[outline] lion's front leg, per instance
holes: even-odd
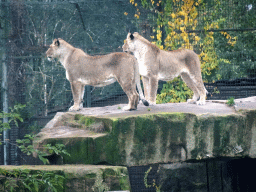
[[[149,78],[144,76],[142,76],[143,88],[144,93],[145,97],[146,100],[149,101],[149,89],[148,91],[149,87]]]
[[[71,84],[72,96],[73,94],[74,105],[69,108],[69,111],[77,111],[81,109],[81,105],[80,105],[83,98],[82,99],[83,92],[82,94],[82,90],[84,90],[83,88],[84,84],[83,86],[80,82],[74,81],[75,82],[70,82]]]
[[[84,102],[83,98],[84,98],[85,87],[83,84],[81,87],[80,101],[80,109],[84,108],[83,107],[83,102]]]
[[[149,80],[148,91],[149,99],[149,103],[152,105],[156,104],[156,99],[158,84],[158,80],[157,78],[153,76],[154,77],[150,77]]]

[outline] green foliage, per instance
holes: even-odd
[[[147,180],[149,172],[151,171],[152,167],[150,167],[145,173],[144,180],[144,184],[146,188],[150,188],[151,186],[152,185],[148,185],[148,181]]]
[[[96,192],[100,192],[109,191],[110,189],[106,183],[104,183],[103,176],[103,171],[99,171],[98,173],[97,171],[96,179],[94,184],[92,188],[93,191]]]
[[[61,175],[57,173],[40,171],[35,171],[33,172],[29,170],[25,169],[24,170],[20,169],[9,171],[0,168],[0,174],[6,177],[2,180],[2,184],[3,188],[0,190],[6,192],[26,191],[37,192],[44,192],[52,191],[54,192],[63,191],[63,185],[65,178]],[[18,146],[22,152],[28,154],[26,155],[30,155],[33,153],[37,153],[40,160],[45,164],[49,163],[45,156],[49,155],[54,153],[58,155],[63,155],[61,154],[70,155],[62,148],[66,147],[62,144],[56,144],[54,147],[50,144],[43,145],[43,149],[35,149],[32,143],[35,137],[30,135],[25,135],[24,139],[20,140],[20,139],[16,140]],[[0,115],[1,120],[0,123],[0,130],[3,131],[11,128],[9,124],[14,123],[17,127],[19,122],[23,122],[22,116],[26,118],[28,113],[24,113],[25,105],[18,104],[11,108],[9,113],[2,112]],[[7,117],[8,121],[6,123],[2,120]]]
[[[156,102],[157,104],[164,103],[171,103],[186,102],[187,99],[192,98],[193,94],[193,93],[181,79],[182,78],[178,77],[171,81],[170,81],[163,85],[163,89],[162,89],[160,94],[157,95]]]
[[[9,113],[3,112],[0,113],[0,132],[2,132],[11,128],[10,125],[12,123],[13,123],[17,126],[18,126],[18,122],[23,122],[23,117],[22,119],[20,111],[24,108],[25,108],[25,105],[18,104],[16,105],[12,108],[10,108],[10,112]],[[7,118],[7,120],[5,123],[4,119]],[[0,142],[1,145],[3,143],[1,142]]]
[[[1,118],[0,125],[0,132],[4,131],[5,130],[10,129],[10,125],[11,123],[15,123],[16,126],[18,126],[18,121],[23,122],[23,120],[19,111],[25,107],[25,105],[17,104],[19,105],[16,105],[12,108],[10,108],[10,112],[8,113],[4,112],[0,113],[0,120]],[[3,122],[4,117],[5,118],[8,118],[8,122]]]
[[[58,173],[43,171],[33,171],[26,169],[15,169],[11,171],[6,170],[4,169],[0,169],[0,175],[5,176],[5,178],[1,181],[3,181],[1,191],[6,192],[21,192],[25,191],[34,192],[56,192],[63,191],[64,182],[65,180],[64,176]]]
[[[22,152],[28,155],[35,153],[37,154],[39,159],[45,164],[47,164],[49,163],[48,159],[45,158],[45,156],[47,156],[50,154],[62,155],[63,154],[70,156],[70,154],[64,149],[65,145],[63,144],[57,144],[53,146],[50,144],[43,145],[43,148],[37,149],[32,145],[34,138],[34,136],[29,135],[25,135],[24,139],[20,140],[21,139],[16,140],[18,146]]]
[[[54,153],[58,155],[63,155],[61,154],[69,155],[65,149],[64,150],[65,145],[61,144],[57,144],[53,146],[51,144],[47,144],[43,146],[43,149],[35,149],[32,143],[34,139],[34,136],[26,134],[23,140],[18,139],[16,140],[17,144],[17,145],[21,150],[22,152],[28,154],[26,155],[30,155],[34,153],[37,153],[40,160],[42,160],[44,164],[45,164],[49,163],[47,158],[43,157],[49,155],[47,154],[52,154]],[[0,130],[1,132],[5,130],[10,129],[10,124],[13,123],[18,127],[18,123],[23,121],[22,114],[22,110],[24,113],[25,105],[18,104],[11,108],[9,113],[5,113],[5,112],[0,113],[0,120],[1,118],[0,125]],[[4,118],[7,118],[8,122],[4,122]]]
[[[217,87],[214,87],[213,93],[218,94],[220,94],[220,92]]]
[[[153,169],[152,168],[150,165],[150,167],[145,173],[144,180],[144,184],[146,188],[151,188],[152,186],[155,187],[156,191],[157,192],[161,192],[160,188],[161,188],[162,185],[160,184],[159,186],[157,185],[155,180],[153,180],[153,184],[152,185],[148,185],[148,181],[147,180],[149,172]]]
[[[230,97],[227,102],[227,105],[231,106],[235,105],[235,101],[234,100],[235,98],[234,97]]]
[[[247,32],[239,33],[237,36],[237,41],[235,45],[233,46],[223,43],[229,40],[223,38],[220,34],[216,36],[216,47],[217,53],[222,59],[220,60],[219,67],[220,69],[222,69],[217,71],[218,77],[217,79],[231,79],[242,78],[246,77],[251,78],[256,77],[256,54],[255,50],[256,44],[256,32],[253,32],[249,31],[251,32]],[[230,34],[235,34],[235,32],[230,32]]]

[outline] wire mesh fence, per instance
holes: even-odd
[[[70,86],[65,76],[65,71],[59,62],[48,62],[44,56],[47,45],[51,44],[52,40],[55,38],[61,37],[76,47],[81,48],[89,54],[106,54],[115,51],[121,51],[121,47],[126,31],[126,23],[123,22],[124,18],[123,9],[129,7],[129,2],[113,1],[113,6],[107,6],[107,2],[101,1],[94,1],[90,2],[71,3],[67,2],[26,2],[18,4],[2,3],[7,12],[11,14],[13,9],[18,9],[17,11],[21,13],[24,20],[21,24],[25,28],[20,34],[20,46],[14,45],[15,37],[6,42],[7,63],[12,63],[13,69],[13,73],[20,72],[21,79],[13,78],[18,81],[22,90],[12,92],[14,98],[9,99],[31,104],[32,108],[33,114],[47,116],[48,113],[67,109],[71,104],[72,98]],[[116,96],[125,94],[117,83],[103,88],[92,88],[90,87],[86,89],[86,97],[91,99],[85,99],[85,106],[89,106],[94,105],[101,100],[105,100],[112,97],[116,100]],[[8,26],[11,32],[15,33],[16,28],[13,24],[6,21],[7,28]],[[11,85],[8,87],[15,87],[15,85]],[[9,82],[13,81],[9,79]]]
[[[153,41],[152,36],[156,36],[158,14],[167,10],[166,6],[161,8],[161,1],[155,1],[155,7],[151,9],[140,7],[140,15],[137,15],[140,0],[136,6],[128,0],[110,0],[72,1],[1,1],[0,3],[0,19],[1,23],[0,32],[1,37],[0,41],[1,71],[1,102],[5,102],[2,93],[7,92],[9,106],[13,106],[17,103],[26,104],[29,112],[38,125],[34,125],[32,121],[22,127],[13,129],[9,132],[12,142],[34,129],[44,125],[45,119],[50,119],[57,111],[66,111],[72,104],[72,95],[70,85],[65,76],[65,69],[58,61],[49,62],[44,54],[54,38],[62,38],[72,45],[83,50],[91,55],[104,54],[121,51],[128,31],[137,31],[146,38]],[[253,0],[238,1],[234,0],[219,1],[215,0],[208,0],[197,6],[198,13],[196,29],[191,26],[186,29],[187,33],[193,36],[195,34],[204,40],[206,32],[212,32],[215,40],[214,49],[219,59],[218,69],[214,72],[206,85],[207,90],[212,94],[207,99],[226,99],[231,96],[238,97],[256,96],[256,49],[256,18],[255,14],[256,4]],[[84,107],[96,107],[123,103],[127,103],[127,97],[117,82],[102,88],[97,88],[86,86],[84,98]],[[207,22],[214,19],[219,21],[219,28],[211,29],[206,28]],[[17,163],[17,150],[13,148],[10,154],[10,164]],[[192,41],[193,48],[196,53],[200,53],[202,46]],[[173,3],[173,11],[185,2]],[[233,46],[228,44],[229,38],[235,38],[236,42]],[[165,46],[164,42],[166,35],[163,30],[162,45]],[[4,75],[7,79],[7,88],[3,83]],[[3,71],[4,65],[8,66],[7,72]],[[159,90],[163,84],[159,83]],[[180,29],[175,33],[181,33]]]

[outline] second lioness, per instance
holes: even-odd
[[[184,50],[168,51],[161,50],[155,45],[151,43],[146,39],[140,35],[136,31],[134,34],[128,33],[126,41],[122,48],[126,52],[132,52],[137,59],[139,66],[139,73],[143,78],[144,92],[146,100],[153,104],[157,103],[156,102],[156,97],[158,85],[158,80],[168,81],[179,75],[180,75],[187,85],[194,93],[193,98],[188,100],[188,103],[196,103],[200,105],[205,105],[206,94],[207,92],[204,86],[202,79],[199,59],[197,55],[194,51],[185,49]]]
[[[48,59],[57,58],[59,60],[66,70],[66,77],[70,82],[73,96],[74,104],[69,110],[74,111],[79,110],[82,106],[82,102],[84,94],[84,86],[89,85],[99,87],[111,84],[118,81],[121,86],[123,90],[127,95],[129,101],[128,106],[124,107],[124,110],[132,110],[136,109],[138,104],[139,96],[136,90],[136,82],[142,100],[145,105],[149,104],[144,98],[141,88],[138,70],[138,65],[136,59],[132,56],[126,53],[112,53],[107,55],[97,56],[90,56],[80,49],[74,47],[62,39],[58,38],[53,41],[46,53]]]

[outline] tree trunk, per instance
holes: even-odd
[[[23,47],[27,44],[26,25],[26,12],[25,7],[22,1],[16,0],[12,0],[10,4],[10,13],[11,29],[8,40],[7,44],[8,58],[8,88],[9,106],[12,107],[17,103],[25,103],[25,81],[24,68],[22,64],[22,59],[19,57],[24,55]]]

